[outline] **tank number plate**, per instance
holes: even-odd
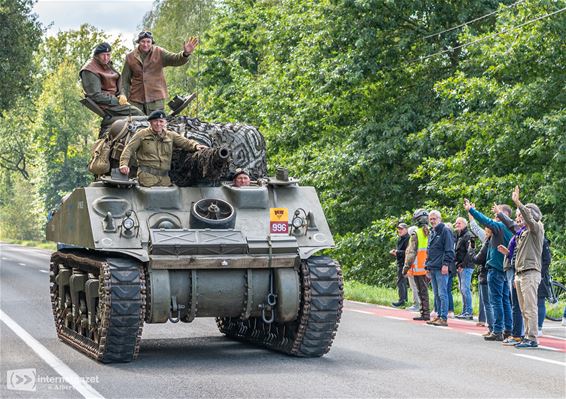
[[[289,223],[288,222],[289,218],[288,217],[288,208],[270,208],[270,234],[288,234]]]

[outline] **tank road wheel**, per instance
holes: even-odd
[[[138,355],[145,311],[145,276],[142,264],[134,260],[122,258],[97,258],[80,254],[57,252],[52,255],[50,276],[52,306],[58,337],[67,344],[95,359],[106,363],[117,362],[129,362]]]
[[[260,318],[251,318],[247,320],[241,320],[237,318],[217,318],[217,324],[220,331],[229,337],[248,342],[299,357],[320,357],[328,352],[332,344],[341,317],[343,304],[343,285],[341,269],[338,264],[329,257],[315,256],[301,262],[300,276],[301,280],[301,303],[298,319],[292,322],[267,324]]]

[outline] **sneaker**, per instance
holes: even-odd
[[[405,303],[405,301],[400,301],[396,302],[393,302],[392,305],[394,307],[400,307],[404,305]]]
[[[473,315],[467,313],[463,313],[459,315],[454,316],[456,317],[455,318],[463,320],[473,320]]]
[[[438,316],[437,312],[434,311],[430,313],[430,317],[433,318],[433,319],[438,317]]]
[[[462,314],[456,315],[455,316],[456,319],[460,319],[464,318],[465,314],[463,312]]]
[[[538,343],[535,341],[534,341],[527,339],[523,339],[521,342],[514,346],[517,348],[536,348],[538,347]]]
[[[434,324],[439,318],[440,317],[435,317],[431,320],[426,322],[428,323],[425,324],[433,325],[434,325]]]
[[[539,331],[538,329],[537,336],[537,337],[541,337],[543,334],[543,332],[541,328]]]
[[[508,337],[508,338],[503,340],[502,344],[506,346],[514,346],[520,343],[523,340],[519,337]]]
[[[447,320],[442,318],[438,318],[435,322],[432,323],[432,325],[437,326],[448,326],[447,321]]]
[[[482,334],[483,337],[486,337],[492,334],[492,332],[493,331],[489,330]]]
[[[419,309],[416,305],[412,305],[414,306],[411,306],[407,308],[406,309],[406,310],[411,311],[419,311]]]
[[[417,317],[413,317],[413,320],[420,321],[429,321],[430,319],[430,317],[428,316],[421,316],[423,315]]]
[[[480,327],[484,327],[486,326],[485,322],[478,322],[477,321],[476,326]]]
[[[455,318],[454,312],[453,311],[449,311],[448,314],[448,318]]]
[[[490,335],[486,336],[484,336],[484,340],[489,341],[503,341],[504,339],[503,334],[501,333],[493,333],[493,331]]]
[[[504,339],[508,338],[512,336],[512,332],[507,330],[503,332],[503,335]]]

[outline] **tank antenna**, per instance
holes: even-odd
[[[196,97],[196,118],[198,118],[199,112],[199,99],[200,95],[199,91],[200,85],[199,86],[200,76],[200,51],[197,51],[196,58],[197,56],[197,73],[195,85]],[[198,15],[197,32],[197,36],[200,45],[200,42],[202,31],[202,3],[198,1]]]

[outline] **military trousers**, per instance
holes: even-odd
[[[428,278],[424,275],[417,275],[413,276],[417,289],[418,295],[420,302],[420,310],[421,316],[426,317],[430,317],[430,310],[428,288]]]
[[[156,101],[144,103],[140,103],[132,101],[130,103],[134,106],[138,108],[142,111],[147,115],[151,114],[151,112],[158,110],[164,110],[164,100],[156,100]]]

